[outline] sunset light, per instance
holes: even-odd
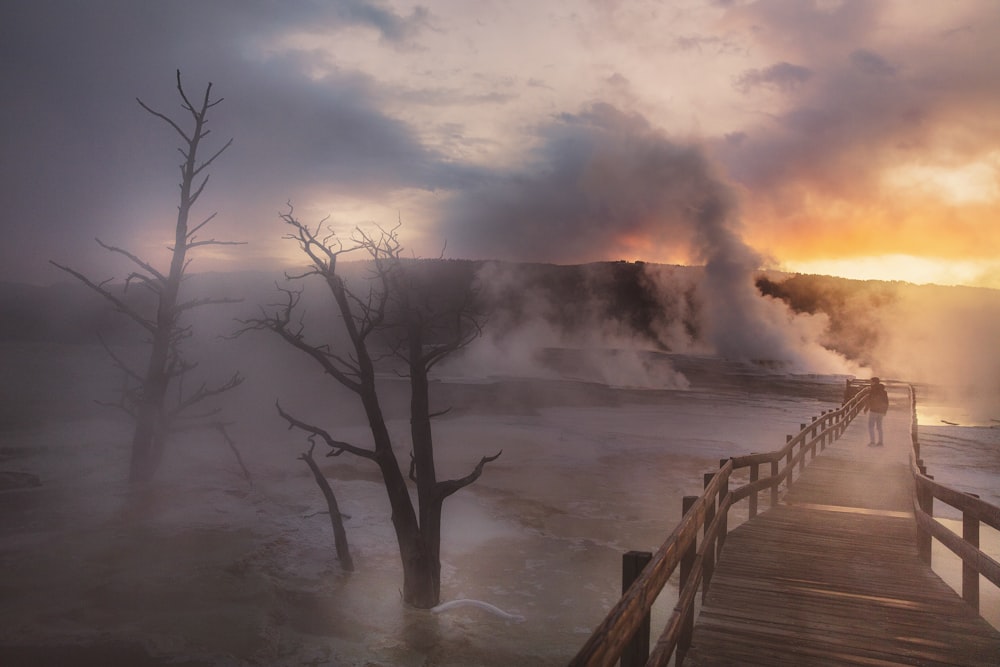
[[[945,165],[909,164],[889,170],[886,175],[886,183],[904,193],[911,193],[935,196],[952,205],[1000,203],[1000,151],[994,151],[983,159],[967,164]]]
[[[402,239],[412,255],[558,263],[630,260],[703,264],[716,231],[760,256],[761,267],[890,280],[997,286],[1000,228],[1000,88],[993,64],[1000,61],[1000,18],[990,0],[968,0],[919,8],[904,0],[814,2],[677,0],[667,3],[642,2],[498,5],[439,1],[418,5],[366,1],[298,9],[209,7],[200,21],[166,32],[177,10],[169,4],[121,3],[111,21],[98,21],[73,2],[56,19],[46,15],[47,44],[65,44],[73,59],[37,57],[38,42],[27,37],[11,48],[5,127],[19,128],[7,153],[20,161],[6,182],[10,255],[0,267],[8,277],[43,283],[54,278],[42,257],[87,246],[95,236],[147,247],[157,238],[151,222],[173,215],[162,182],[174,179],[169,133],[150,129],[128,102],[138,96],[158,107],[167,103],[172,73],[179,67],[194,89],[210,80],[226,99],[206,141],[234,139],[233,149],[219,162],[203,206],[217,212],[216,234],[249,243],[198,258],[194,271],[280,265],[290,259],[276,215],[289,202],[312,223],[327,217],[337,229],[402,223]],[[94,78],[112,64],[117,76]],[[95,161],[94,146],[101,145],[105,159]],[[82,257],[99,268],[103,257]],[[120,25],[131,26],[124,43]]]
[[[662,665],[996,664],[1000,651],[1000,413],[1000,0],[3,0],[0,24],[0,225],[0,667],[15,665]]]
[[[883,255],[840,259],[795,261],[784,262],[781,268],[790,272],[810,274],[838,276],[860,280],[901,281],[915,284],[968,285],[1000,289],[1000,261],[988,262],[937,260],[931,258],[908,255]]]

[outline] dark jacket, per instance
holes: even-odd
[[[867,403],[867,409],[875,413],[882,414],[886,414],[889,404],[887,393],[885,386],[881,384],[875,384],[870,387]]]

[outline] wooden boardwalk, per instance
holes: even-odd
[[[833,665],[967,665],[1000,666],[1000,635],[918,558],[911,497],[913,481],[908,468],[910,412],[904,392],[891,392],[892,408],[886,419],[886,447],[868,448],[867,415],[860,415],[843,437],[809,464],[779,504],[730,532],[696,623],[692,644],[683,665],[784,666]]]

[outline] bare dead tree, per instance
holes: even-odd
[[[240,385],[244,378],[237,372],[216,386],[203,383],[189,391],[184,388],[184,380],[198,365],[182,357],[180,346],[193,332],[181,321],[184,314],[199,307],[239,302],[237,299],[205,297],[181,300],[181,289],[186,270],[191,260],[188,252],[203,246],[238,245],[242,242],[198,238],[198,234],[216,217],[215,212],[193,226],[189,219],[193,208],[208,183],[207,168],[232,145],[232,138],[204,160],[199,155],[203,140],[208,136],[207,121],[209,111],[223,100],[211,100],[212,83],[208,83],[202,100],[193,102],[185,93],[179,69],[176,74],[176,87],[191,123],[189,130],[167,115],[153,109],[137,98],[142,109],[169,125],[181,138],[180,195],[169,268],[164,272],[126,249],[96,240],[107,251],[127,258],[135,267],[118,289],[113,286],[113,279],[95,282],[81,272],[50,260],[53,265],[73,276],[112,303],[116,309],[137,324],[147,334],[150,348],[145,369],[132,368],[105,346],[125,380],[116,406],[126,412],[134,421],[129,478],[132,483],[149,481],[153,478],[162,459],[167,438],[170,433],[200,425],[218,429],[230,446],[234,447],[223,422],[216,420],[217,409],[204,411],[204,403]],[[155,312],[143,312],[128,299],[128,289],[139,285],[154,296]]]
[[[358,229],[345,245],[322,221],[314,228],[298,221],[291,206],[280,218],[290,231],[284,237],[296,242],[311,264],[305,272],[287,277],[292,281],[315,277],[324,282],[334,302],[348,340],[348,349],[339,350],[306,337],[305,324],[297,315],[301,291],[283,288],[284,302],[262,309],[261,317],[245,321],[245,330],[269,330],[315,361],[326,374],[357,395],[365,411],[373,440],[372,449],[338,440],[320,426],[301,419],[278,405],[278,412],[288,425],[328,444],[330,457],[347,453],[372,461],[380,470],[389,502],[403,569],[403,601],[418,608],[431,608],[440,602],[440,548],[442,507],[446,498],[479,479],[486,465],[501,455],[485,456],[462,478],[438,480],[435,467],[431,419],[438,414],[430,410],[428,375],[435,365],[474,340],[481,332],[470,294],[457,301],[443,298],[421,287],[415,263],[402,259],[397,227],[370,236]],[[411,463],[405,476],[395,453],[376,387],[375,364],[394,358],[402,361],[410,383]],[[367,290],[351,289],[338,271],[338,259],[355,252],[367,258],[371,268]],[[415,508],[408,487],[408,481],[416,485],[417,504]]]
[[[354,567],[350,551],[343,520],[336,497],[330,485],[313,457],[313,452],[315,445],[315,440],[311,439],[309,450],[298,457],[308,465],[313,474],[314,479],[321,490],[327,502],[332,527],[335,539],[335,548],[337,557],[345,571],[353,571]]]

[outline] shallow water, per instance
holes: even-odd
[[[453,409],[435,424],[439,478],[465,475],[482,456],[503,452],[476,483],[447,500],[442,548],[442,599],[481,599],[526,620],[514,623],[477,608],[458,608],[439,615],[407,608],[400,601],[401,573],[384,492],[370,462],[342,457],[320,461],[339,498],[357,571],[344,574],[335,560],[325,503],[298,454],[308,446],[274,417],[272,395],[262,393],[235,433],[255,480],[247,485],[223,443],[195,434],[172,447],[160,481],[144,494],[131,493],[125,484],[127,423],[84,409],[91,394],[78,387],[62,407],[44,400],[55,389],[36,386],[30,404],[48,418],[3,426],[3,468],[38,473],[42,487],[0,493],[0,647],[54,647],[81,644],[167,656],[204,664],[471,665],[565,665],[620,594],[621,553],[633,549],[654,550],[680,520],[682,496],[700,493],[703,475],[728,456],[776,449],[805,421],[840,404],[842,376],[794,376],[708,358],[648,353],[641,360],[646,370],[669,379],[668,386],[616,386],[560,374],[558,364],[543,378],[475,378],[475,382],[436,382],[431,389],[436,404]],[[299,384],[293,388],[299,410],[317,406],[345,439],[365,443],[366,431],[356,414],[336,400],[324,408],[318,389]],[[979,449],[939,437],[954,475],[965,483],[995,487],[1000,469],[982,467]],[[400,460],[408,456],[405,382],[386,378],[385,390]],[[94,349],[61,350],[60,362],[84,371],[95,368]],[[925,457],[946,476],[944,461],[935,460],[930,429]],[[671,583],[653,615],[669,613]],[[275,393],[283,396],[280,375],[271,375]],[[571,354],[562,353],[558,363],[573,369]]]

